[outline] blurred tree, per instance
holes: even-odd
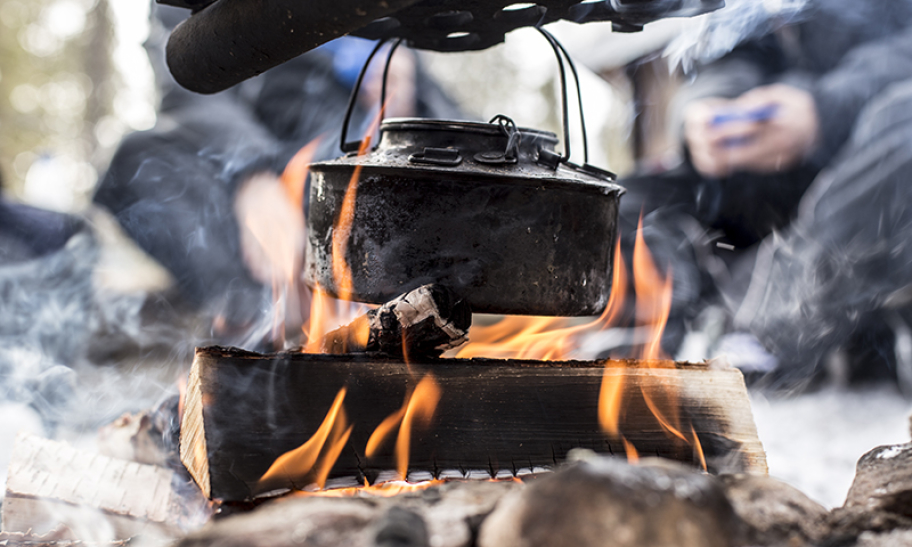
[[[108,0],[0,0],[0,170],[4,172],[5,193],[47,207],[59,209],[76,209],[84,205],[107,155],[96,136],[96,125],[112,110],[115,85],[111,53],[114,42]]]

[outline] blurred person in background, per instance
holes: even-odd
[[[147,45],[162,95],[156,127],[124,138],[98,188],[94,201],[110,210],[130,237],[172,273],[182,302],[212,319],[216,340],[249,348],[265,341],[271,326],[268,316],[272,300],[271,287],[279,277],[292,279],[286,306],[287,329],[296,333],[307,312],[307,290],[299,285],[304,239],[303,213],[278,179],[291,158],[305,145],[315,142],[314,162],[339,155],[339,135],[351,90],[374,42],[345,36],[221,93],[204,97],[176,85],[164,64],[164,47],[169,31],[188,15],[186,10],[153,4],[153,30]],[[416,55],[404,47],[397,50],[390,69],[386,117],[406,116],[460,118],[461,111],[424,72]],[[360,93],[349,135],[359,139],[379,109],[381,62],[387,56],[379,54]]]
[[[774,31],[753,36],[720,59],[697,66],[695,79],[683,88],[675,102],[672,122],[687,158],[680,167],[661,174],[641,174],[623,181],[628,191],[621,204],[629,248],[640,212],[645,212],[643,236],[659,263],[675,277],[672,313],[664,347],[673,354],[695,317],[711,303],[726,305],[733,318],[733,332],[722,338],[718,351],[730,353],[735,364],[782,385],[817,377],[827,355],[848,356],[850,380],[898,375],[905,383],[903,364],[912,367],[907,358],[895,351],[908,336],[912,307],[912,185],[908,180],[912,171],[912,1],[874,0],[867,2],[807,0],[796,20]],[[735,23],[725,10],[713,15],[719,28]]]

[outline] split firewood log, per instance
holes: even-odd
[[[467,303],[442,285],[431,284],[420,287],[398,297],[356,319],[351,323],[326,334],[323,339],[321,352],[328,354],[347,354],[367,352],[383,353],[393,357],[433,357],[441,355],[444,351],[458,347],[468,341],[468,330],[471,324],[471,311]]]
[[[165,540],[182,536],[186,530],[205,521],[211,513],[209,505],[199,494],[183,487],[184,481],[169,470],[162,467],[116,459],[76,449],[64,443],[20,432],[14,445],[2,509],[2,531],[44,535],[53,531],[57,538],[101,543],[128,539],[141,534],[144,538]]]
[[[588,448],[600,453],[656,455],[719,471],[766,472],[765,452],[759,442],[741,372],[711,363],[678,363],[671,361],[552,362],[519,360],[413,358],[410,362],[367,355],[328,355],[293,353],[261,354],[217,347],[197,349],[185,397],[180,446],[181,460],[208,498],[239,502],[283,488],[301,488],[311,484],[321,468],[328,479],[358,485],[403,468],[401,447],[408,446],[408,472],[418,477],[509,476],[556,465],[574,448]],[[438,404],[425,424],[407,431],[411,444],[400,442],[406,414],[416,421],[418,410],[408,411],[404,405],[431,376],[436,387],[427,391]],[[607,433],[600,424],[600,396],[605,376],[616,401],[623,401],[614,435]],[[274,474],[269,481],[261,480],[280,456],[307,445],[313,450],[306,468]],[[385,428],[390,432],[371,450],[367,449],[375,432]]]

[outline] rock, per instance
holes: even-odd
[[[348,547],[374,547],[377,531],[373,525],[384,515],[383,508],[372,500],[328,498],[293,498],[268,504],[250,513],[226,518],[189,535],[178,543],[177,547],[192,547],[216,545],[223,547],[308,547],[335,545],[344,545]]]
[[[856,475],[846,499],[845,508],[863,508],[869,511],[883,511],[912,518],[912,443],[878,447],[861,456],[856,467]]]
[[[853,545],[856,540],[866,533],[887,533],[895,530],[908,529],[912,528],[912,519],[890,512],[875,510],[869,510],[863,507],[855,506],[839,508],[832,511],[827,520],[828,529],[825,545],[832,546]]]
[[[521,482],[509,481],[455,481],[397,499],[398,503],[420,513],[427,524],[431,543],[435,547],[470,547],[483,520],[493,511],[500,500],[510,492],[524,488]]]
[[[423,518],[415,512],[399,506],[393,506],[384,514],[376,524],[374,538],[377,547],[430,547],[427,526]]]
[[[750,545],[772,545],[783,544],[794,546],[812,544],[820,540],[827,532],[826,522],[828,511],[794,487],[764,475],[756,475],[737,474],[720,476],[727,496],[737,514],[746,524],[746,539]]]
[[[641,460],[640,465],[631,465],[618,458],[599,457],[569,465],[556,473],[544,477],[505,497],[481,527],[478,547],[530,547],[564,545],[579,547],[610,545],[617,547],[635,546],[640,547],[727,547],[737,544],[742,533],[742,524],[725,496],[721,483],[715,478],[664,460]]]
[[[179,547],[193,547],[216,544],[222,547],[261,546],[282,547],[343,545],[347,547],[471,547],[481,521],[491,512],[502,497],[511,491],[522,488],[522,484],[514,481],[453,481],[441,485],[388,498],[368,496],[345,498],[323,497],[289,497],[266,504],[251,512],[227,517],[202,530],[187,537]]]
[[[888,533],[878,534],[870,532],[866,532],[860,535],[855,547],[907,547],[912,544],[912,530],[897,530]]]
[[[892,531],[912,528],[912,443],[877,447],[861,457],[856,466],[856,475],[843,507],[833,510],[828,518],[829,531],[827,537],[827,544],[838,545],[850,545],[864,536],[870,539],[874,534],[885,535]]]

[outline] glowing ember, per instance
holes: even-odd
[[[301,497],[325,497],[336,498],[359,497],[392,497],[413,492],[417,492],[440,486],[452,481],[444,478],[413,483],[401,480],[387,481],[373,485],[365,484],[364,486],[339,488],[313,491],[295,491],[293,495],[286,498]],[[512,482],[523,483],[522,479],[515,477],[507,479],[490,479],[489,482]]]
[[[367,485],[356,487],[352,487],[332,489],[316,491],[299,491],[294,494],[297,496],[310,497],[393,497],[404,493],[420,491],[444,484],[446,480],[438,480],[424,481],[416,483],[411,483],[404,481],[397,480],[393,481],[388,481],[374,485]]]

